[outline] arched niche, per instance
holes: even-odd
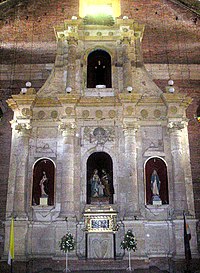
[[[42,186],[46,196],[48,199],[47,204],[50,206],[54,205],[54,194],[55,188],[54,190],[55,170],[55,165],[53,161],[47,158],[42,158],[38,160],[34,163],[33,170],[33,176],[32,197],[32,205],[40,205],[40,197],[42,197]]]
[[[146,161],[145,168],[146,188],[146,204],[153,204],[153,192],[152,185],[153,187],[152,180],[153,174],[154,170],[155,170],[160,181],[159,197],[162,202],[162,204],[167,204],[169,203],[168,188],[168,181],[167,170],[167,166],[165,162],[162,158],[156,157],[152,157]]]
[[[111,56],[106,51],[99,49],[97,49],[89,54],[88,56],[87,63],[87,88],[95,88],[97,84],[98,85],[105,85],[107,89],[112,87],[111,72]]]
[[[87,204],[96,204],[100,203],[111,204],[113,203],[113,196],[114,192],[113,181],[113,163],[112,159],[109,154],[108,154],[104,152],[94,152],[94,153],[90,155],[87,161]],[[94,176],[95,170],[97,170],[95,176],[97,179],[94,184]]]

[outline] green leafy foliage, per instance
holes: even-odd
[[[128,230],[124,237],[124,239],[121,243],[121,248],[128,251],[132,251],[131,250],[135,252],[137,248],[137,241],[131,230]]]
[[[75,247],[75,241],[72,234],[70,233],[66,233],[61,239],[61,241],[59,243],[60,250],[66,252],[64,253],[68,252],[73,251]]]

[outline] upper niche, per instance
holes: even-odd
[[[107,88],[111,88],[112,87],[111,82],[111,58],[109,54],[106,51],[102,50],[95,50],[88,55],[87,66],[87,88],[96,88],[97,85],[103,85]]]

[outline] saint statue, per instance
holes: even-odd
[[[156,170],[154,170],[151,176],[151,190],[153,194],[153,196],[157,196],[159,197],[160,190],[160,186],[161,182],[158,175]]]
[[[114,191],[109,174],[106,173],[105,169],[102,169],[102,175],[100,179],[100,177],[97,169],[95,169],[92,176],[90,180],[91,192],[91,197],[110,197],[114,192]]]
[[[102,185],[101,180],[100,182],[100,178],[98,174],[98,170],[96,169],[95,169],[92,176],[90,180],[91,188],[91,196],[94,197],[99,197],[99,186]]]
[[[102,170],[102,175],[101,179],[102,183],[104,186],[104,192],[106,197],[111,196],[112,192],[111,185],[111,181],[110,177],[103,168]]]
[[[41,196],[48,196],[48,194],[46,192],[46,188],[48,180],[47,175],[46,177],[46,173],[47,172],[43,171],[43,175],[42,179],[41,179],[39,184],[41,189]]]

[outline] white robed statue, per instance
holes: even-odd
[[[151,189],[153,196],[153,200],[160,200],[160,188],[161,182],[158,175],[156,170],[154,170],[151,176]]]

